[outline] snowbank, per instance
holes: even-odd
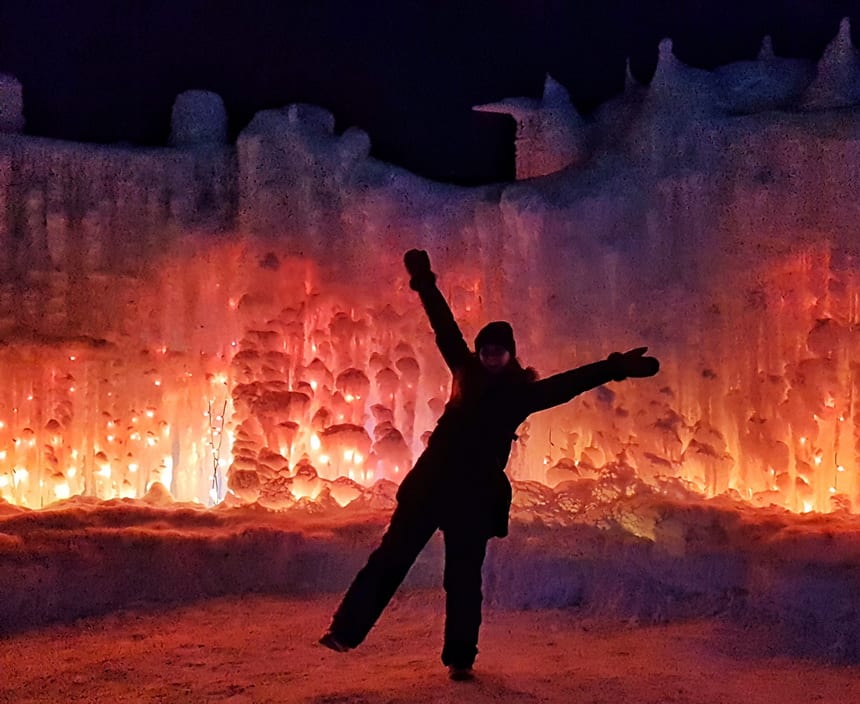
[[[509,539],[492,541],[484,569],[487,607],[501,609],[569,608],[580,614],[653,623],[720,614],[742,622],[766,620],[783,627],[785,646],[804,653],[851,660],[860,658],[860,620],[855,609],[860,597],[860,517],[845,514],[795,515],[778,508],[756,509],[722,500],[674,501],[654,495],[620,500],[552,524],[533,511],[516,511]],[[205,509],[189,505],[155,506],[128,500],[101,502],[76,498],[48,510],[30,511],[0,504],[0,632],[10,632],[53,621],[68,621],[141,603],[164,605],[221,595],[265,592],[309,597],[343,591],[383,532],[389,512],[364,508],[316,508],[311,504],[278,514],[253,507]],[[437,535],[407,577],[405,589],[441,588],[442,544]]]

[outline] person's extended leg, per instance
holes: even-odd
[[[487,539],[474,531],[462,530],[446,530],[444,534],[445,544],[445,559],[444,586],[446,593],[446,613],[444,645],[442,653],[442,663],[454,669],[468,670],[474,662],[477,652],[478,635],[481,622],[482,590],[482,567],[486,551]]]
[[[350,648],[358,646],[373,626],[408,572],[420,552],[438,527],[435,516],[424,508],[398,504],[379,546],[370,556],[367,563],[357,574],[333,617],[329,632],[338,643]]]

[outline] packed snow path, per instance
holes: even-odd
[[[413,702],[550,702],[586,704],[626,702],[648,703],[847,704],[860,701],[860,665],[834,665],[812,658],[795,658],[779,651],[779,642],[765,625],[740,626],[720,620],[699,620],[662,626],[640,626],[627,622],[582,619],[572,611],[547,610],[531,611],[487,609],[475,682],[451,683],[438,659],[442,625],[443,600],[439,590],[407,590],[398,595],[364,645],[349,654],[335,654],[315,644],[337,602],[334,595],[303,600],[269,596],[229,597],[163,611],[131,610],[12,636],[0,641],[0,702],[36,702],[136,702],[188,702],[362,704]]]

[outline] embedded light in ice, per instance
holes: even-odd
[[[59,479],[55,484],[53,489],[55,497],[59,500],[68,499],[71,495],[71,489],[60,473]]]
[[[382,480],[400,481],[418,455],[448,396],[450,377],[403,272],[397,249],[409,239],[440,252],[440,279],[469,341],[485,321],[503,317],[514,322],[522,360],[545,374],[594,360],[642,336],[666,365],[654,385],[609,385],[518,428],[508,472],[514,481],[559,486],[568,506],[581,508],[586,485],[611,495],[640,490],[732,496],[759,505],[777,503],[792,510],[858,509],[860,421],[855,412],[858,309],[854,215],[844,204],[855,194],[855,136],[830,116],[820,123],[798,111],[787,128],[784,116],[768,113],[719,121],[704,72],[688,75],[690,91],[667,91],[687,80],[676,64],[613,135],[611,159],[569,168],[552,177],[472,189],[443,188],[375,162],[344,161],[340,134],[325,137],[272,112],[242,135],[234,151],[173,154],[128,149],[56,148],[20,140],[23,181],[5,194],[16,226],[15,281],[0,293],[3,346],[0,350],[0,483],[4,499],[27,506],[43,506],[65,491],[55,473],[64,466],[69,495],[133,496],[157,485],[180,500],[233,498],[282,508],[292,501],[331,496],[340,504]],[[96,192],[115,173],[123,174],[109,193]],[[314,159],[280,159],[296,152]]]

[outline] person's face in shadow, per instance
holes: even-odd
[[[480,361],[486,370],[492,374],[499,373],[507,366],[511,359],[510,352],[502,346],[494,344],[485,344],[480,349],[478,354]]]

